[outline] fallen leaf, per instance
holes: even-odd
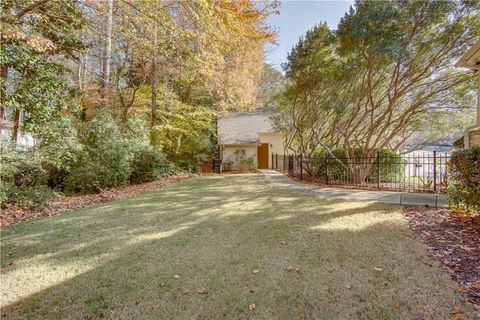
[[[454,311],[450,313],[450,317],[456,319],[462,319],[464,318],[464,314],[461,312],[457,310]]]
[[[296,269],[292,266],[289,266],[285,269],[287,269],[287,271],[291,272],[295,270]]]
[[[198,294],[207,294],[208,292],[205,288],[201,287],[203,288],[199,288],[197,291]]]
[[[295,270],[298,274],[302,274],[304,272],[304,268],[302,267],[299,267],[295,268]]]
[[[382,268],[374,267],[373,269],[376,271],[381,272],[384,270]]]
[[[256,269],[252,271],[253,274],[257,274],[260,272],[258,271],[260,270]]]
[[[345,286],[347,289],[351,289],[352,287],[352,285],[347,285],[349,284],[345,285]]]
[[[252,303],[253,304],[249,304],[248,307],[250,311],[253,311],[256,307],[256,305]]]
[[[282,245],[286,245],[287,242],[285,241],[281,241],[280,244]]]
[[[185,295],[190,293],[190,290],[185,288],[185,289],[182,290],[182,293]]]
[[[174,279],[178,279],[181,277],[178,275],[174,275],[173,279],[174,277]]]

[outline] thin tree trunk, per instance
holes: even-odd
[[[112,36],[113,12],[113,0],[107,0],[107,4],[108,10],[106,25],[106,38],[104,50],[103,55],[102,78],[102,99],[105,107],[108,107],[108,94],[110,71],[111,52]]]
[[[16,145],[18,139],[18,135],[20,123],[20,111],[19,109],[15,109],[14,124],[13,123],[12,138],[12,142]]]
[[[1,69],[0,73],[2,80],[0,90],[0,136],[1,136],[3,128],[4,118],[6,112],[5,108],[6,94],[6,89],[8,74],[8,67],[6,66],[2,66]]]
[[[157,27],[155,22],[154,31],[153,49],[152,56],[152,61],[151,84],[151,89],[152,93],[151,98],[151,122],[150,127],[152,128],[154,127],[156,122],[157,100]]]

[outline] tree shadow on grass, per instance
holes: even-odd
[[[60,216],[26,222],[5,230],[2,242],[2,282],[7,290],[2,293],[2,316],[9,318],[171,318],[217,319],[222,318],[297,318],[303,315],[313,318],[380,318],[384,319],[411,318],[418,314],[427,318],[445,318],[452,309],[463,308],[455,286],[425,254],[425,247],[412,237],[397,207],[364,202],[329,201],[309,195],[273,188],[260,175],[204,176],[137,197],[80,210]],[[196,294],[195,289],[206,288],[209,294]],[[256,303],[255,311],[247,311],[250,303]]]

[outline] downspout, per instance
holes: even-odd
[[[464,134],[464,145],[465,149],[471,148],[470,147],[470,136],[469,134],[471,130],[475,128],[480,127],[480,70],[474,70],[477,74],[477,108],[476,121],[475,125],[469,127],[465,129]]]

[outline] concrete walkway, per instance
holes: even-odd
[[[292,179],[277,171],[266,169],[259,169],[258,171],[264,174],[267,180],[277,187],[284,188],[298,192],[306,193],[327,198],[351,200],[372,201],[383,203],[406,205],[427,205],[435,207],[436,195],[429,193],[392,192],[386,191],[377,191],[359,190],[324,187],[301,183]],[[437,200],[438,207],[447,207],[448,204],[446,195],[440,194]]]

